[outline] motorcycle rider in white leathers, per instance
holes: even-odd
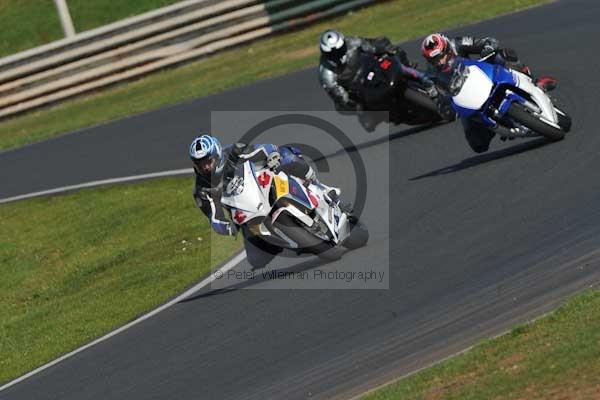
[[[197,205],[209,219],[212,228],[217,234],[236,236],[238,228],[231,220],[229,212],[221,203],[221,197],[223,189],[223,171],[226,161],[235,158],[242,162],[246,160],[263,163],[267,167],[277,172],[281,171],[322,186],[329,192],[331,198],[336,198],[340,193],[339,189],[323,185],[317,181],[315,171],[303,158],[299,149],[291,146],[277,146],[273,144],[249,145],[238,143],[223,148],[218,139],[208,134],[204,134],[194,139],[189,148],[189,155],[194,167],[195,175],[195,187],[193,195]],[[251,234],[242,226],[247,258],[253,268],[262,268],[280,252],[281,248],[274,246]]]

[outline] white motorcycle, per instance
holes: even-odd
[[[341,209],[338,200],[329,195],[326,188],[318,184],[308,184],[302,179],[280,172],[276,173],[264,165],[250,161],[238,162],[229,160],[224,169],[224,188],[221,200],[222,204],[230,210],[233,222],[241,227],[245,227],[244,232],[282,249],[290,249],[299,254],[304,253],[314,254],[324,259],[333,260],[340,258],[343,251],[341,247],[355,249],[366,245],[369,235],[367,228],[349,212]]]

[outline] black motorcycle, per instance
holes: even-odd
[[[365,53],[361,58],[361,64],[355,76],[353,86],[350,90],[351,98],[363,106],[365,113],[358,116],[366,130],[372,130],[379,121],[375,120],[381,117],[381,113],[373,113],[369,115],[368,111],[389,111],[389,122],[396,125],[403,123],[410,125],[418,125],[438,122],[442,120],[438,112],[438,105],[426,92],[419,82],[411,80],[405,78],[401,71],[401,63],[397,56],[385,55],[380,57]],[[376,119],[370,122],[369,119]]]

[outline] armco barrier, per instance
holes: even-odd
[[[120,22],[14,55],[0,59],[0,118],[4,118],[124,81],[130,80],[169,67],[192,60],[281,31],[298,27],[383,0],[317,0],[313,1],[291,0],[272,0],[268,1],[246,0],[189,0]]]

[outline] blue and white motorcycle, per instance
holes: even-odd
[[[488,56],[479,60],[474,60],[463,58],[457,58],[453,67],[453,73],[447,85],[450,92],[452,107],[461,118],[473,119],[500,135],[502,139],[510,138],[543,136],[554,141],[561,140],[570,129],[571,125],[571,118],[564,112],[557,107],[544,91],[536,86],[528,75],[494,64],[485,61],[494,54]]]
[[[348,210],[342,208],[339,201],[334,201],[324,185],[306,182],[301,179],[283,172],[275,172],[267,167],[264,162],[241,160],[235,155],[230,155],[223,171],[224,188],[221,200],[222,204],[230,211],[233,221],[251,241],[265,242],[272,246],[284,249],[289,249],[299,254],[305,253],[314,254],[326,260],[337,260],[342,254],[342,247],[349,249],[356,249],[367,244],[369,233],[367,227]]]

